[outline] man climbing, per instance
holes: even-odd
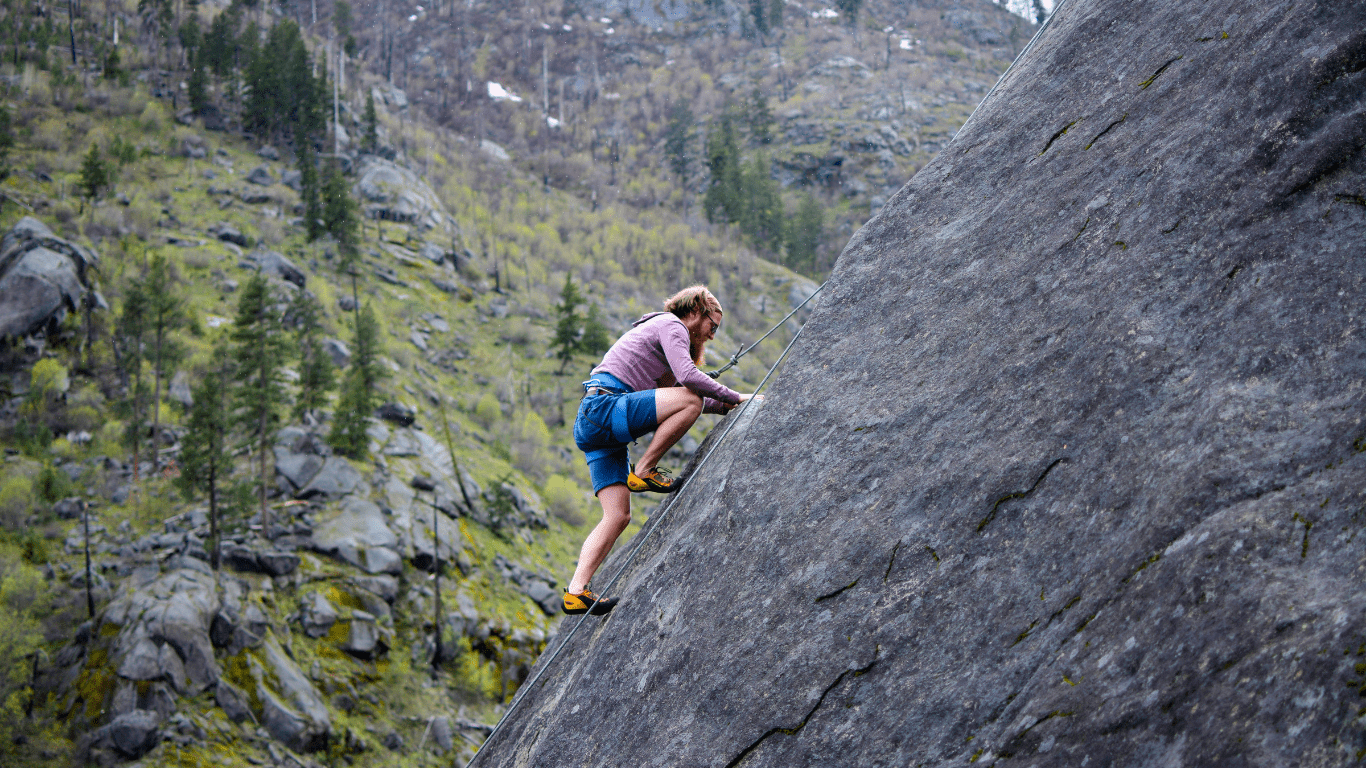
[[[685,288],[664,302],[665,311],[644,315],[612,346],[584,384],[586,392],[574,424],[574,441],[586,455],[595,494],[603,507],[603,518],[585,540],[574,576],[565,591],[563,606],[565,613],[604,615],[616,605],[616,598],[601,598],[588,590],[588,583],[630,521],[630,493],[650,491],[667,494],[675,489],[675,481],[656,463],[690,428],[702,412],[724,414],[751,397],[721,385],[699,370],[706,344],[720,328],[723,312],[718,300],[704,285]],[[654,435],[647,449],[633,468],[629,466],[627,445],[636,438],[653,431]]]

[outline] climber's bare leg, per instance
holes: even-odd
[[[635,465],[636,475],[645,474],[655,467],[660,458],[683,437],[701,415],[703,406],[702,397],[681,386],[655,389],[656,420],[658,424],[648,448]]]
[[[616,540],[630,523],[630,491],[625,484],[618,483],[602,488],[597,494],[603,509],[603,517],[584,542],[575,572],[568,589],[575,594],[582,592],[611,550]]]

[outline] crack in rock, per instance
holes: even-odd
[[[797,725],[790,727],[775,727],[770,729],[749,745],[727,764],[725,768],[735,768],[752,752],[756,749],[767,739],[775,734],[794,735],[800,732],[807,724],[821,706],[830,692],[835,688],[847,677],[852,676],[857,677],[867,673],[876,665],[877,659],[862,668],[852,670],[845,670],[828,686],[824,690],[818,700]]]

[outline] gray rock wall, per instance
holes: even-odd
[[[1366,4],[1322,2],[1241,5],[1070,0],[979,115],[851,241],[788,364],[752,423],[730,436],[681,497],[615,591],[625,600],[608,619],[592,619],[490,744],[478,765],[913,766],[1348,765],[1366,750],[1366,454],[1366,345],[1359,325],[1366,298]]]

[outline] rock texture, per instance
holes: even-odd
[[[1032,50],[961,133],[851,241],[789,362],[751,423],[739,425],[682,494],[616,590],[626,600],[606,619],[592,619],[483,751],[477,765],[908,766],[1349,765],[1365,746],[1366,496],[1366,344],[1358,331],[1366,295],[1366,5],[1325,2],[1228,8],[1212,4],[1069,0]],[[622,565],[624,547],[604,566],[603,581]],[[577,733],[572,751],[546,734]]]
[[[31,217],[23,217],[0,241],[0,337],[22,337],[36,332],[55,329],[68,312],[78,312],[87,294],[86,271],[98,265],[95,254],[82,246],[54,235],[44,224]]]

